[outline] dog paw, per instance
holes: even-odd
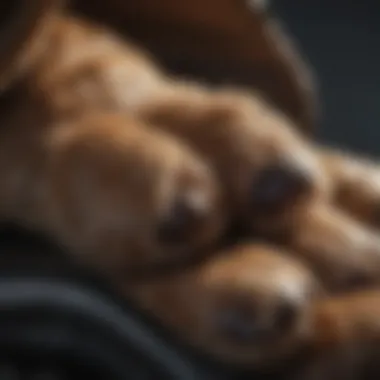
[[[296,346],[308,329],[308,308],[311,301],[322,291],[312,274],[298,261],[289,257],[286,253],[268,246],[257,244],[247,244],[228,249],[208,259],[201,265],[183,272],[141,283],[125,286],[127,294],[143,309],[153,314],[166,326],[177,333],[181,339],[217,359],[236,365],[253,368],[272,364],[286,357],[287,351]]]
[[[48,209],[50,213],[48,230],[62,243],[87,260],[103,268],[111,268],[112,272],[126,271],[130,268],[181,260],[202,253],[202,248],[215,242],[223,228],[224,218],[218,183],[207,166],[197,155],[170,137],[156,131],[149,131],[138,121],[114,114],[91,114],[75,124],[53,130],[50,139],[49,186]]]
[[[282,115],[254,95],[247,95],[242,92],[222,90],[212,92],[196,86],[177,86],[171,89],[170,95],[163,96],[159,99],[153,99],[140,109],[140,116],[188,143],[209,162],[218,175],[224,186],[227,202],[234,217],[240,220],[254,229],[271,231],[286,224],[286,215],[313,198],[323,197],[329,190],[329,181],[316,154],[310,144],[297,132],[295,127]]]

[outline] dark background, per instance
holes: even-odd
[[[322,141],[345,147],[380,157],[380,0],[272,0],[270,4],[273,12],[281,18],[287,29],[295,39],[299,48],[314,69],[320,88],[320,98],[322,105],[319,136]]]

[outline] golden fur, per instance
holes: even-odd
[[[263,244],[240,244],[229,249],[225,249],[199,266],[177,273],[126,287],[125,292],[144,309],[154,314],[167,326],[175,330],[178,334],[196,347],[225,361],[245,367],[275,365],[277,361],[282,361],[304,338],[309,332],[309,319],[308,310],[311,303],[322,290],[312,273],[303,265],[283,250]]]
[[[230,217],[249,220],[261,198],[255,199],[255,183],[267,168],[278,167],[286,175],[284,195],[268,201],[273,204],[273,214],[267,225],[282,219],[285,212],[299,204],[298,199],[304,200],[325,189],[317,159],[308,151],[306,142],[287,125],[291,123],[265,107],[256,97],[225,91],[208,90],[200,85],[181,83],[167,76],[138,50],[103,30],[57,12],[44,19],[37,35],[37,44],[31,43],[24,56],[30,55],[28,70],[9,91],[13,107],[2,113],[2,124],[7,126],[1,132],[1,175],[7,185],[3,190],[2,216],[48,232],[61,243],[80,253],[89,252],[95,257],[107,247],[105,262],[114,264],[123,255],[141,264],[155,262],[159,251],[167,251],[167,257],[177,259],[182,256],[180,247],[174,246],[180,252],[171,254],[171,245],[157,241],[155,233],[172,211],[175,220],[177,202],[186,202],[187,222],[198,232],[182,243],[188,253],[215,240],[223,222],[223,215],[226,211]],[[42,53],[34,54],[36,44]],[[202,236],[201,242],[194,236]]]
[[[369,379],[378,378],[380,373],[378,363],[379,358],[380,318],[380,293],[378,289],[374,289],[345,295],[340,297],[322,299],[314,304],[310,313],[310,336],[305,340],[306,344],[299,346],[299,350],[303,352],[302,356],[303,362],[299,368],[290,376],[291,379],[302,380],[316,380]]]
[[[368,158],[352,154],[347,152],[325,148],[321,150],[320,155],[324,166],[331,179],[332,187],[332,199],[338,206],[344,209],[357,219],[363,223],[376,228],[380,227],[380,169],[378,164]]]
[[[87,38],[86,29],[69,19],[53,14],[44,26],[44,47],[43,53],[31,62],[28,71],[5,96],[11,97],[11,107],[2,112],[2,124],[7,126],[1,130],[0,171],[5,185],[0,189],[1,197],[0,211],[3,219],[9,219],[50,234],[62,244],[83,256],[91,255],[91,259],[101,260],[101,265],[127,270],[129,265],[149,264],[163,259],[176,260],[181,259],[213,241],[223,226],[224,217],[219,186],[207,164],[182,143],[138,120],[130,113],[121,111],[108,91],[117,78],[103,77],[102,60],[96,62],[99,56],[112,61],[113,42],[99,34],[92,47],[90,38],[85,54],[79,49]],[[182,231],[177,231],[183,238],[182,242],[160,241],[158,230],[164,224],[176,223],[178,206],[187,212]],[[130,59],[131,69],[139,70],[140,64]]]
[[[216,89],[177,79],[165,73],[146,54],[111,32],[71,16],[60,9],[53,11],[49,9],[17,56],[13,66],[9,65],[1,99],[0,162],[0,217],[49,234],[77,257],[107,274],[141,306],[147,309],[191,344],[227,361],[246,366],[260,366],[292,356],[301,345],[311,345],[326,334],[328,324],[314,323],[331,305],[347,312],[353,322],[334,340],[343,346],[350,333],[355,343],[360,336],[361,316],[347,308],[344,299],[331,293],[354,287],[367,288],[380,281],[380,237],[352,217],[372,220],[364,209],[373,196],[363,186],[364,166],[349,187],[363,205],[356,207],[353,200],[344,201],[339,186],[347,187],[339,160],[322,152],[298,133],[292,122],[254,94],[235,89]],[[258,234],[271,239],[283,248],[252,244],[217,253],[203,264],[153,281],[130,283],[130,276],[135,270],[213,253],[230,225],[238,223],[251,235]],[[272,323],[265,325],[264,318],[275,318],[286,308],[286,327]],[[331,294],[331,301],[316,300],[319,281]],[[367,317],[379,312],[358,295],[352,302],[368,309]],[[226,336],[231,333],[240,335],[241,342],[234,343]],[[343,314],[332,313],[331,324],[340,322]],[[363,321],[373,332],[372,328],[375,319]],[[260,335],[264,341],[253,339]]]
[[[155,57],[172,71],[196,78],[200,77],[212,82],[223,83],[239,83],[256,89],[294,120],[301,129],[309,132],[315,127],[316,117],[316,103],[315,84],[310,69],[284,27],[272,13],[269,1],[223,0],[196,0],[179,2],[175,0],[142,0],[136,1],[114,0],[73,0],[70,4],[77,14],[109,26],[128,37],[132,37],[142,47],[154,53]]]

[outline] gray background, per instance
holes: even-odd
[[[375,154],[380,158],[380,0],[272,0],[271,5],[272,11],[283,19],[287,29],[295,38],[299,47],[303,54],[313,66],[319,81],[323,110],[320,126],[319,137],[323,141],[346,147],[370,154]]]

